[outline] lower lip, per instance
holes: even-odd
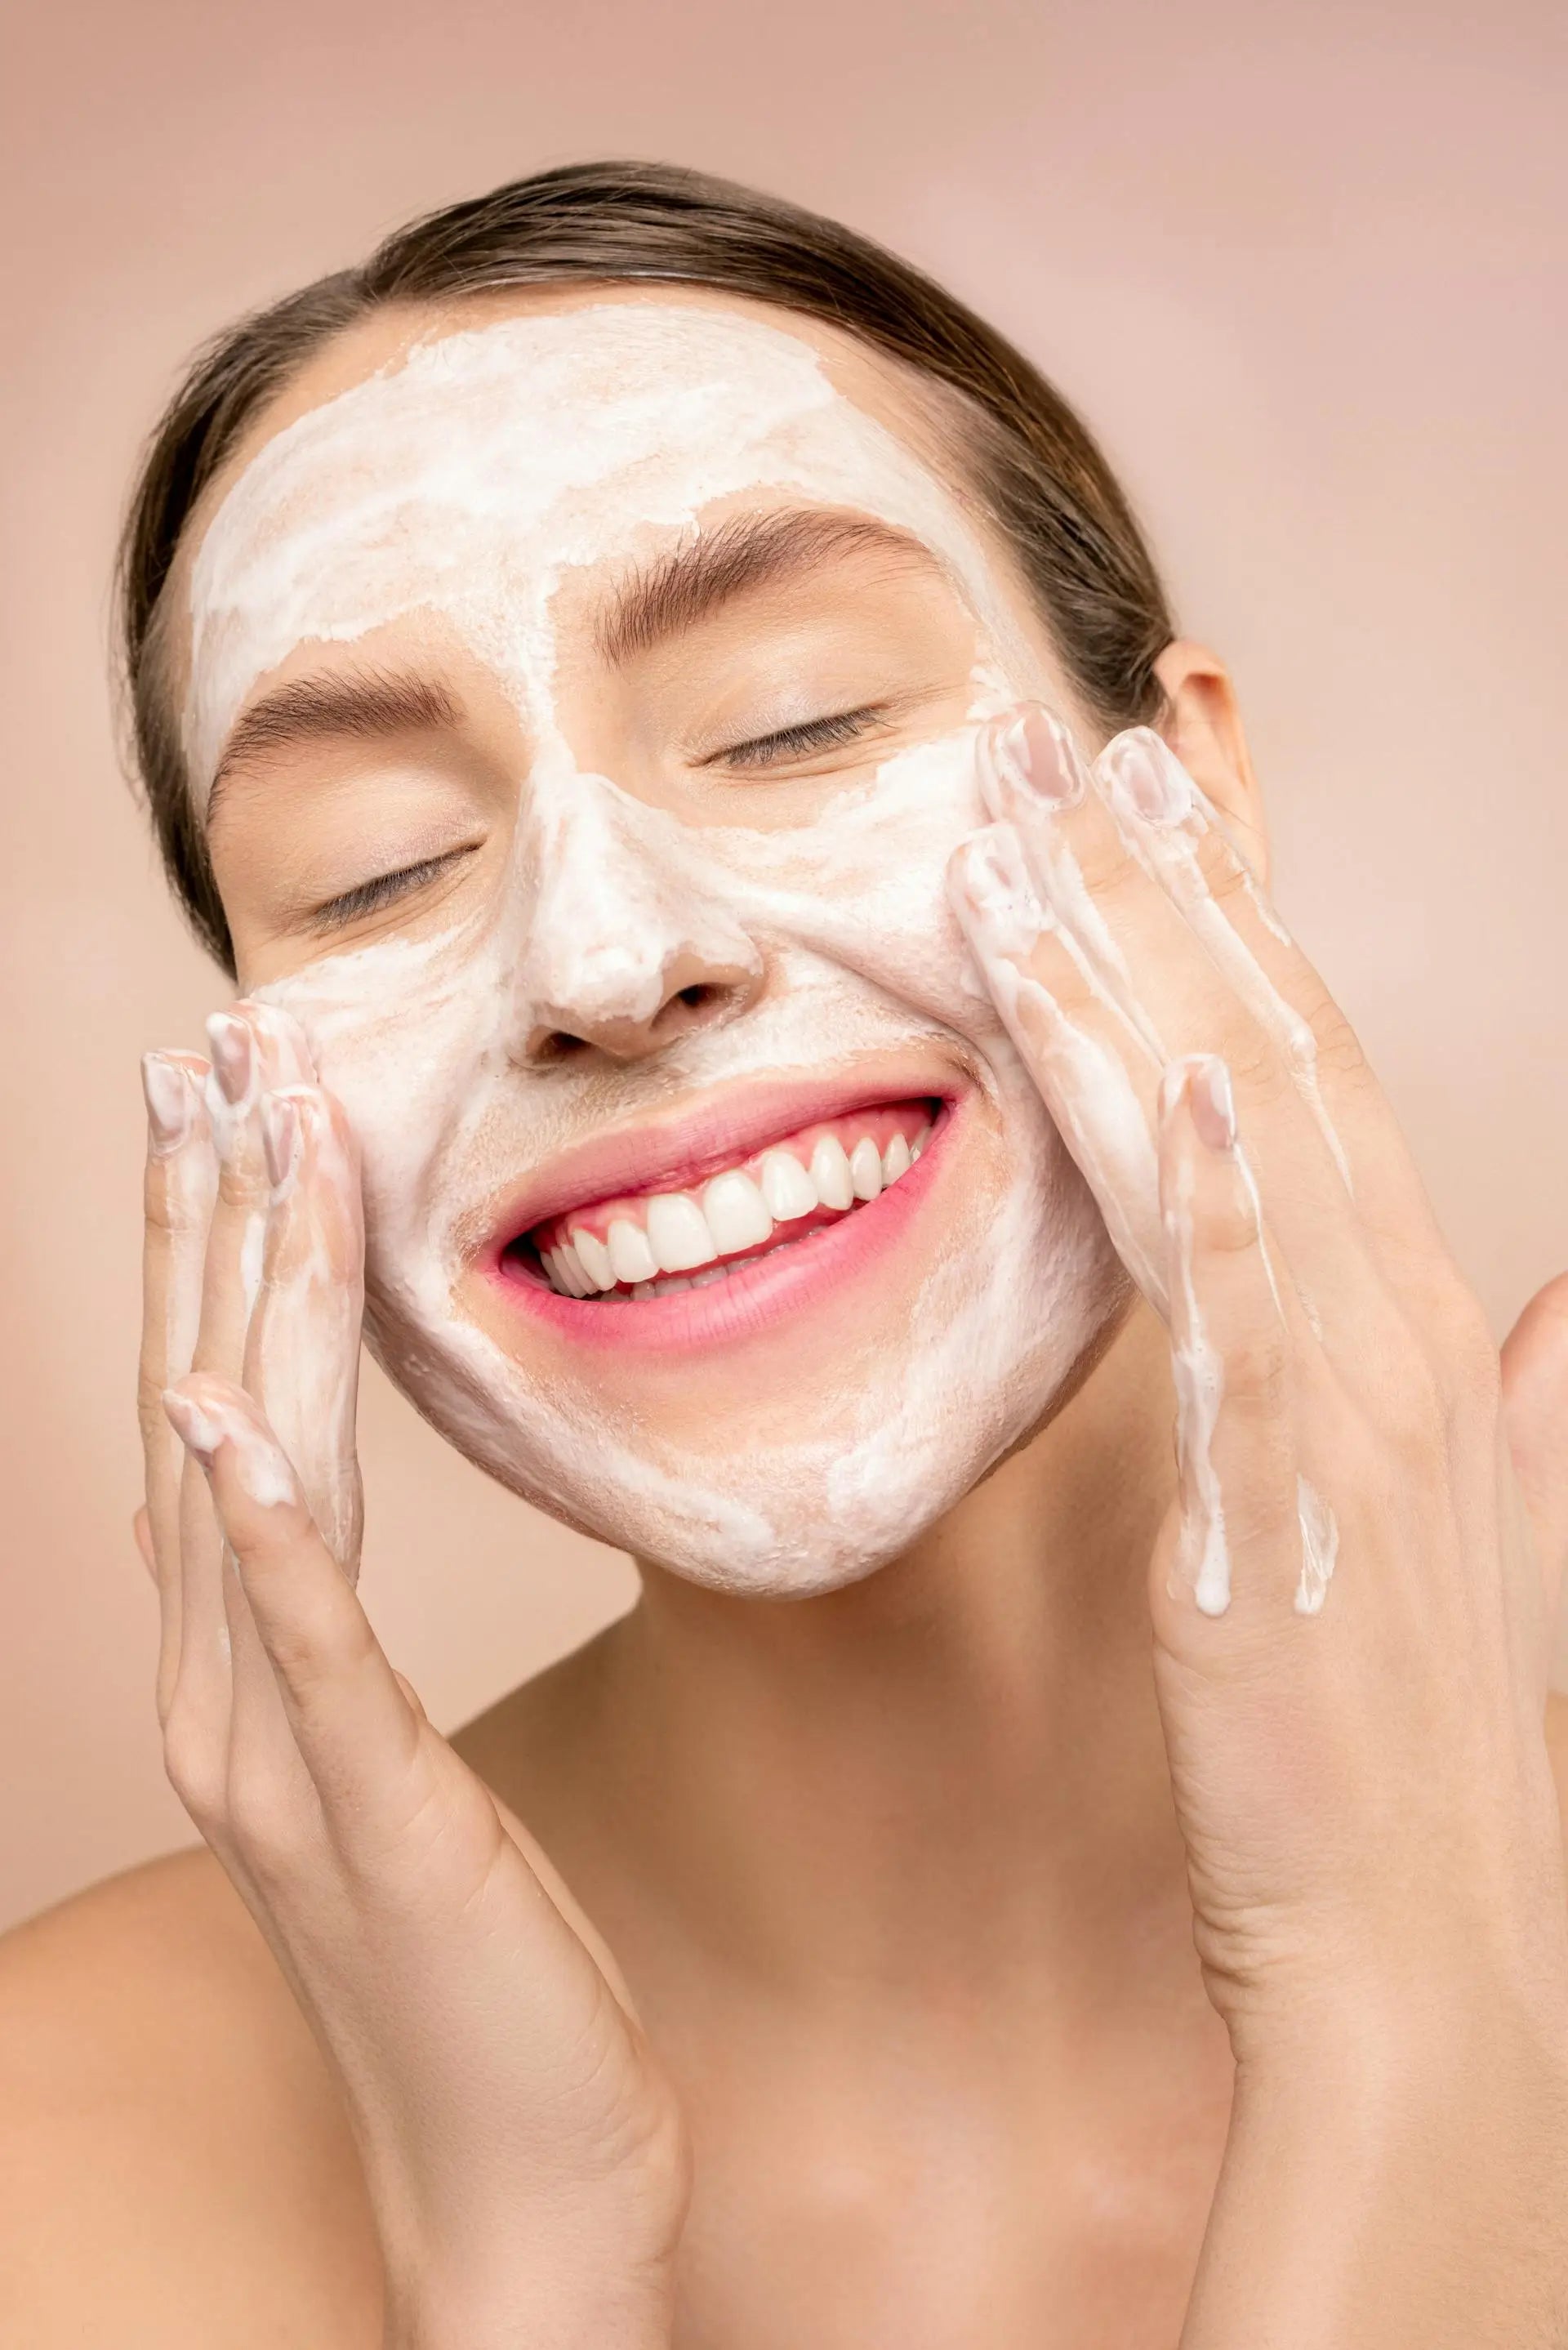
[[[870,1201],[800,1241],[737,1264],[724,1281],[658,1298],[597,1303],[568,1298],[499,1257],[491,1276],[506,1297],[573,1342],[610,1351],[678,1352],[745,1342],[785,1318],[841,1295],[846,1284],[896,1246],[935,1181],[959,1114],[952,1100],[945,1100],[920,1156],[898,1181]]]

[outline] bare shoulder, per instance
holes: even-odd
[[[375,2243],[357,2158],[331,2076],[261,1935],[213,1857],[200,1848],[145,1865],[78,1895],[0,1939],[0,2338],[15,2350],[113,2344],[115,2350],[249,2350],[252,2345],[307,2342],[317,2350],[358,2350],[379,2340],[379,2286]]]

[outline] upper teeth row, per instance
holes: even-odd
[[[929,1128],[911,1142],[897,1132],[884,1153],[867,1135],[848,1152],[834,1135],[816,1141],[808,1167],[783,1146],[763,1154],[754,1177],[737,1167],[709,1180],[698,1197],[689,1192],[653,1196],[647,1201],[644,1226],[626,1217],[612,1220],[604,1241],[582,1225],[541,1258],[553,1285],[571,1296],[586,1297],[618,1286],[651,1282],[662,1274],[687,1273],[738,1251],[757,1246],[770,1238],[776,1223],[799,1218],[822,1206],[840,1211],[873,1199],[905,1173],[925,1148]]]

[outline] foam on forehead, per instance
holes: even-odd
[[[395,363],[297,419],[259,451],[222,501],[191,568],[192,665],[184,729],[189,772],[204,795],[224,737],[253,686],[304,640],[350,641],[413,610],[435,610],[493,670],[533,725],[547,719],[554,656],[549,602],[564,569],[627,556],[639,527],[691,527],[711,502],[753,487],[858,508],[915,533],[943,559],[994,648],[1008,649],[1015,633],[981,546],[953,495],[897,437],[834,387],[815,349],[798,335],[748,316],[671,298],[526,315],[419,343]]]

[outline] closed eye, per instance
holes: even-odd
[[[308,919],[312,929],[327,931],[345,926],[414,891],[472,850],[464,847],[421,860],[416,864],[373,878],[314,909]]]
[[[700,763],[704,766],[724,765],[760,768],[859,741],[887,717],[886,705],[875,704],[811,721],[723,749]]]

